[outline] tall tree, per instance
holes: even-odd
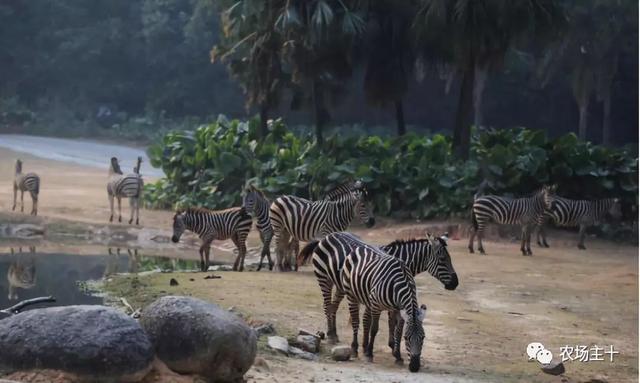
[[[323,143],[323,128],[328,119],[327,101],[330,96],[341,92],[345,82],[351,75],[354,43],[360,39],[366,25],[355,7],[360,3],[356,0],[310,0],[295,2],[288,1],[280,9],[276,24],[285,42],[282,58],[283,63],[291,67],[291,78],[298,91],[294,98],[309,100],[313,111],[316,139],[319,145]]]
[[[365,34],[366,42],[366,69],[364,81],[364,88],[367,100],[370,104],[381,107],[392,105],[394,109],[398,136],[406,134],[403,100],[408,90],[408,84],[413,65],[415,59],[410,28],[415,9],[410,1],[397,3],[389,0],[373,1],[367,13],[368,17],[367,29]]]
[[[493,70],[501,68],[506,54],[510,48],[523,39],[532,35],[537,35],[547,37],[563,20],[561,9],[554,0],[422,0],[414,22],[416,32],[422,56],[427,61],[452,63],[462,75],[453,136],[453,146],[458,156],[465,158],[469,156],[470,128],[472,121],[474,91],[476,84],[476,74],[478,70]]]

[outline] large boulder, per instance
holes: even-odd
[[[142,310],[140,322],[153,344],[157,355],[170,369],[179,373],[197,374],[216,382],[232,382],[241,381],[243,376],[253,363],[257,350],[257,337],[255,331],[237,316],[213,304],[195,298],[174,296],[164,296]]]
[[[152,345],[139,324],[134,320],[120,311],[105,306],[64,306],[29,310],[0,321],[0,370],[7,372],[40,369],[60,370],[80,376],[83,380],[99,382],[138,382],[150,371],[154,355]]]

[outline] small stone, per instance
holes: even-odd
[[[285,355],[288,355],[289,351],[289,345],[287,339],[283,337],[277,336],[271,336],[269,337],[268,338],[268,347],[281,353]]]
[[[456,319],[460,321],[471,321],[473,320],[468,318],[462,317],[457,317]]]
[[[298,335],[295,344],[303,350],[312,353],[316,353],[319,351],[320,341],[319,337],[312,335]]]
[[[192,282],[193,282],[196,280],[193,278],[188,279]]]
[[[275,334],[276,332],[274,327],[273,324],[269,323],[264,323],[254,327],[254,329],[259,337],[263,335],[271,334]]]
[[[170,286],[178,286],[179,284],[177,280],[173,278],[171,278],[170,281]]]
[[[595,375],[594,377],[584,383],[608,383],[608,379],[606,376],[598,374],[599,375]]]
[[[351,348],[348,346],[336,346],[331,349],[331,353],[332,357],[335,361],[347,361],[350,359],[351,355]]]
[[[562,362],[555,362],[553,361],[547,365],[545,365],[541,367],[542,371],[548,374],[557,376],[562,374],[565,372],[565,368]]]
[[[217,275],[211,274],[212,275],[208,275],[204,277],[205,280],[210,279],[221,279],[222,277]]]
[[[308,352],[305,351],[299,348],[291,346],[290,345],[288,350],[290,355],[303,359],[307,360],[311,360],[313,361],[318,360],[318,356],[312,353]]]

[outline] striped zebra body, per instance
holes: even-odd
[[[363,343],[365,354],[370,361],[373,359],[373,348],[378,328],[379,318],[382,311],[387,310],[401,313],[397,318],[394,337],[398,346],[394,351],[395,359],[400,362],[399,340],[403,333],[402,329],[406,323],[406,328],[404,332],[405,345],[410,358],[409,368],[411,372],[418,372],[420,365],[420,357],[425,336],[422,324],[426,310],[425,306],[419,307],[417,301],[417,293],[414,278],[408,267],[399,259],[385,254],[380,250],[370,246],[358,246],[346,257],[341,274],[342,286],[350,301],[354,301],[366,306],[363,323],[364,330]]]
[[[579,227],[579,235],[578,248],[585,249],[584,242],[587,227],[599,224],[608,214],[618,218],[621,214],[619,200],[615,198],[596,200],[575,200],[554,196],[550,204],[550,208],[545,211],[544,219],[553,221],[556,225],[566,227]],[[546,236],[541,224],[539,225],[538,236],[539,234],[538,242],[546,243]]]
[[[262,192],[253,186],[252,185],[245,191],[245,195],[243,199],[243,206],[248,214],[256,217],[256,226],[260,234],[260,237],[263,244],[260,261],[257,270],[260,271],[262,267],[264,257],[266,256],[268,261],[269,270],[272,270],[273,264],[270,254],[270,246],[273,236],[273,231],[270,218],[270,202]]]
[[[34,173],[22,173],[22,161],[18,159],[15,165],[15,173],[13,185],[13,203],[12,210],[16,209],[17,192],[20,191],[21,212],[24,212],[24,193],[27,192],[30,194],[32,201],[32,208],[31,215],[37,215],[38,205],[38,198],[40,187],[40,179],[38,175]]]
[[[471,234],[468,248],[471,253],[474,253],[473,242],[477,234],[478,240],[478,249],[483,255],[485,252],[482,243],[485,226],[492,221],[500,224],[519,225],[522,227],[521,245],[521,251],[523,255],[531,255],[530,241],[531,231],[537,224],[544,213],[550,202],[550,188],[546,186],[530,197],[522,198],[511,198],[492,195],[483,196],[475,198],[472,209],[472,214],[473,230]]]
[[[130,217],[129,224],[133,223],[134,213],[136,218],[136,225],[139,225],[139,214],[140,202],[142,195],[144,184],[142,177],[139,173],[141,159],[138,160],[138,164],[134,170],[136,173],[124,175],[121,170],[117,159],[113,156],[109,170],[109,180],[107,184],[107,190],[110,206],[111,213],[109,221],[112,222],[114,215],[114,199],[117,200],[119,217],[117,221],[122,222],[121,209],[121,198],[128,198],[130,207]]]
[[[173,220],[173,232],[172,241],[175,243],[179,242],[181,236],[186,229],[198,235],[203,242],[199,250],[202,271],[207,271],[209,267],[210,251],[211,244],[213,240],[222,240],[231,239],[238,249],[238,254],[234,263],[233,271],[243,271],[244,267],[244,260],[246,253],[246,240],[252,225],[252,217],[246,213],[245,209],[241,207],[235,207],[230,209],[214,211],[203,208],[190,208],[176,213]]]
[[[373,226],[375,222],[371,207],[365,203],[365,192],[359,191],[352,193],[351,198],[346,198],[341,201],[311,201],[293,196],[282,196],[273,201],[270,208],[270,217],[276,243],[276,263],[280,270],[287,270],[292,263],[290,257],[284,258],[285,252],[288,252],[290,239],[297,241],[309,241],[315,238],[325,236],[331,233],[346,230],[356,215],[368,227]]]
[[[329,235],[318,241],[311,242],[300,252],[299,263],[304,264],[308,258],[312,258],[315,275],[322,293],[324,313],[327,320],[327,335],[330,341],[336,343],[338,339],[336,325],[336,314],[339,306],[345,295],[341,274],[346,257],[355,247],[370,246],[352,233],[344,232],[337,232]],[[451,263],[451,259],[444,239],[429,236],[425,239],[403,240],[395,241],[379,249],[372,246],[377,251],[394,256],[407,264],[412,275],[427,271],[443,283],[446,289],[451,290],[455,289],[458,284],[457,275]],[[349,302],[349,310],[351,314],[352,327],[354,331],[352,346],[354,354],[358,352],[357,336],[359,321],[359,308],[357,303]],[[397,311],[389,312],[390,319],[390,337],[389,346],[393,349],[397,340],[399,348],[400,338],[394,338],[394,328],[396,321]]]

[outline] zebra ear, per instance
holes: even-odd
[[[426,315],[427,307],[425,304],[422,304],[419,309],[417,314],[417,318],[419,322],[422,322],[424,319]]]

